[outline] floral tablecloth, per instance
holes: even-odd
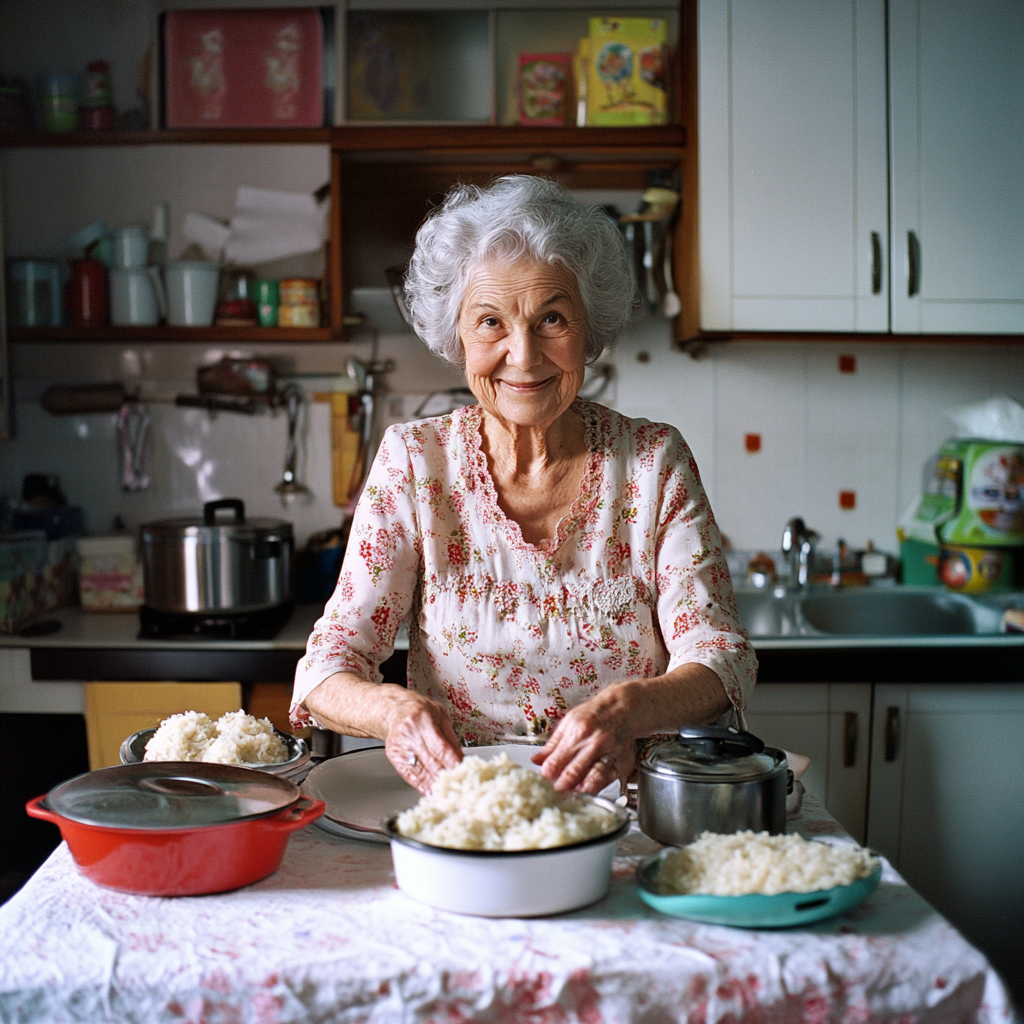
[[[61,845],[19,893],[0,909],[0,1021],[13,1022],[144,1022],[148,1024],[285,1024],[289,1022],[528,1022],[532,1024],[639,1024],[833,1021],[990,1022],[1013,1020],[1005,989],[985,959],[886,864],[880,887],[864,905],[845,915],[800,930],[750,931],[698,924],[659,915],[638,897],[633,873],[639,858],[657,847],[635,830],[618,844],[611,893],[600,903],[574,913],[534,920],[487,920],[444,913],[413,902],[395,887],[388,847],[335,838],[312,826],[292,836],[280,871],[261,883],[224,895],[168,899],[129,896],[101,889],[78,874],[66,846]],[[807,836],[845,833],[812,799],[790,828]]]

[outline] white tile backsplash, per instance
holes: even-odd
[[[943,412],[1002,392],[1024,403],[1024,350],[1010,345],[837,344],[817,342],[731,342],[712,345],[696,360],[672,346],[667,322],[648,317],[634,325],[609,357],[615,372],[602,400],[626,414],[672,423],[682,431],[694,453],[721,527],[735,548],[777,550],[785,520],[797,514],[821,534],[824,551],[840,537],[859,548],[870,538],[881,550],[896,551],[896,519],[919,489],[923,464],[952,432]],[[41,410],[37,398],[50,381],[133,379],[145,386],[194,391],[194,366],[218,355],[206,346],[16,345],[13,357],[17,395],[17,439],[0,446],[0,493],[15,495],[26,472],[58,473],[70,500],[85,507],[90,531],[106,531],[117,514],[130,526],[168,515],[196,514],[205,500],[223,496],[242,497],[250,514],[290,519],[300,545],[313,532],[337,525],[340,513],[331,501],[329,408],[323,403],[308,403],[300,433],[300,477],[312,490],[311,501],[284,506],[272,489],[282,475],[287,425],[282,412],[247,417],[153,404],[152,488],[126,495],[119,486],[113,415],[54,417]],[[397,363],[388,381],[394,394],[381,404],[386,422],[410,415],[428,394],[462,384],[459,373],[431,356],[410,333],[380,336],[376,353]],[[344,375],[348,357],[371,358],[371,340],[365,336],[351,343],[314,346],[237,345],[230,354],[270,354],[311,392],[323,389],[331,374]],[[856,508],[845,512],[838,505],[839,490],[856,491]],[[856,373],[838,373],[839,355],[855,356]],[[761,434],[761,451],[748,454],[743,439],[749,433]]]

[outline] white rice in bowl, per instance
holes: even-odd
[[[215,722],[202,713],[191,711],[169,717],[162,722],[145,747],[144,761],[184,760],[232,764],[279,764],[288,760],[288,749],[267,718],[259,719],[241,710],[227,713]]]
[[[431,793],[396,818],[396,830],[402,835],[431,845],[464,850],[506,851],[552,848],[583,841],[612,832],[618,824],[615,814],[583,797],[556,793],[551,783],[537,772],[518,765],[504,752],[493,760],[467,755],[459,766],[440,772]]]
[[[696,841],[665,855],[659,873],[659,886],[664,893],[728,896],[755,894],[770,895],[813,892],[851,884],[874,873],[880,861],[864,848],[805,840],[801,835],[771,835],[747,830],[731,834],[702,833]]]

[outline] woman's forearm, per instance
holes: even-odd
[[[324,727],[347,735],[385,740],[396,708],[416,697],[403,687],[389,683],[374,684],[349,672],[339,672],[322,681],[306,697],[303,704]]]
[[[730,709],[731,702],[719,677],[712,669],[692,662],[657,677],[621,681],[608,687],[592,699],[605,704],[610,712],[622,714],[631,724],[631,731],[636,738],[674,731],[686,725],[704,725],[712,723]]]

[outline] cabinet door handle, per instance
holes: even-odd
[[[843,733],[843,767],[849,768],[856,766],[858,738],[858,716],[856,712],[846,712],[844,716]]]
[[[899,720],[899,707],[890,705],[886,710],[884,746],[884,762],[893,762],[897,759],[898,752],[900,727]]]
[[[921,255],[919,239],[914,231],[908,231],[907,236],[907,291],[908,297],[913,297],[920,292],[921,267]]]
[[[871,232],[871,290],[873,294],[880,294],[882,289],[882,257],[881,238],[879,232]]]

